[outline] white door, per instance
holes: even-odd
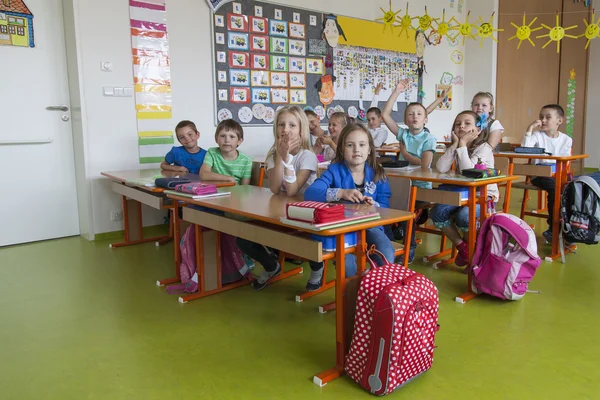
[[[35,48],[0,45],[0,170],[2,174],[0,181],[0,246],[75,235],[79,235],[78,209],[75,182],[74,158],[70,117],[70,112],[51,108],[69,106],[69,98],[61,0],[0,0],[0,18],[8,20],[10,13],[5,7],[18,7],[22,14],[24,3],[33,14]]]

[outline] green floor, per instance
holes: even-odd
[[[333,291],[297,304],[293,296],[302,290],[306,277],[300,276],[273,285],[258,293],[246,287],[183,305],[154,284],[157,279],[172,275],[172,244],[159,249],[152,244],[109,250],[107,241],[88,242],[78,237],[0,249],[0,318],[0,399],[340,399],[372,397],[345,376],[321,389],[312,384],[312,375],[333,365],[335,313],[318,314],[317,306],[333,298]],[[598,265],[600,246],[581,247],[577,254],[568,256],[568,264],[543,262],[530,288],[543,291],[542,295],[529,294],[519,302],[504,302],[483,296],[461,306],[452,299],[465,289],[466,276],[454,270],[435,270],[417,261],[412,267],[432,279],[440,290],[440,325],[433,369],[388,398],[404,399],[600,399],[600,345],[597,336],[600,326],[600,269]],[[418,249],[418,256],[434,251],[439,239],[432,238]],[[540,255],[548,254],[550,247],[542,245]]]

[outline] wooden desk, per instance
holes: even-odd
[[[237,186],[219,190],[231,192],[231,196],[193,201],[168,194],[170,198],[187,202],[192,205],[200,206],[228,213],[240,217],[252,218],[252,221],[243,221],[225,216],[217,215],[188,208],[184,208],[183,219],[197,224],[197,234],[199,229],[198,225],[249,240],[315,261],[321,261],[328,258],[335,258],[336,264],[336,363],[335,367],[316,375],[313,380],[315,384],[322,386],[343,374],[345,356],[348,348],[347,343],[345,294],[346,290],[345,265],[345,254],[354,252],[357,258],[357,276],[361,276],[365,268],[366,242],[366,229],[393,223],[408,221],[414,217],[414,213],[383,208],[378,208],[380,219],[318,232],[321,236],[336,236],[336,248],[345,250],[323,254],[321,242],[305,237],[315,231],[284,225],[279,218],[286,216],[285,208],[287,203],[302,200],[302,197],[288,197],[282,194],[274,196],[269,189],[252,186]],[[210,292],[205,291],[203,278],[206,274],[206,267],[197,249],[197,270],[199,278],[199,292],[196,297],[202,297],[228,289],[224,288]],[[358,232],[358,242],[356,248],[344,249],[344,235],[351,232]],[[281,277],[273,278],[272,282],[281,279],[291,272],[287,272]],[[363,204],[350,207],[365,207]],[[217,275],[220,272],[217,264]]]
[[[149,242],[156,242],[156,247],[168,242],[173,238],[174,226],[172,217],[168,236],[164,236],[148,238],[143,237],[142,209],[140,205],[144,204],[158,210],[173,210],[173,204],[163,193],[165,188],[149,187],[126,182],[152,178],[156,176],[171,177],[177,177],[188,179],[193,182],[200,182],[200,176],[195,174],[166,171],[159,169],[146,169],[142,170],[131,170],[107,172],[100,173],[112,180],[111,186],[113,191],[122,196],[122,203],[125,239],[123,242],[110,244],[109,247],[113,248]],[[218,187],[233,186],[235,182],[210,181]]]
[[[437,203],[469,207],[469,228],[467,241],[469,258],[467,267],[470,267],[474,255],[477,230],[476,206],[478,200],[480,205],[480,224],[484,222],[487,217],[487,185],[494,184],[506,183],[506,191],[504,205],[504,212],[507,212],[510,201],[510,193],[512,182],[518,178],[514,176],[506,176],[480,180],[466,179],[460,175],[452,173],[441,173],[422,169],[407,171],[385,168],[386,173],[389,178],[399,177],[439,184],[448,184],[467,187],[470,195],[466,201],[461,200],[461,194],[434,189],[425,189],[412,186],[411,191],[416,191],[416,195],[411,195],[411,209],[414,209],[414,201],[419,200]],[[472,275],[468,274],[467,292],[457,297],[456,302],[464,303],[477,295],[471,291],[471,285]]]
[[[377,148],[376,151],[379,155],[379,156],[383,156],[391,154],[394,159],[398,160],[400,155],[400,150],[398,149],[393,149]]]
[[[535,160],[556,161],[556,169],[554,174],[556,181],[556,189],[555,200],[553,210],[549,210],[552,214],[553,218],[552,233],[552,248],[551,255],[545,258],[546,261],[552,261],[557,258],[561,257],[559,245],[560,220],[559,216],[562,191],[567,182],[567,175],[569,171],[569,162],[584,159],[590,156],[586,154],[563,156],[537,155],[509,152],[500,152],[493,155],[499,158],[507,158],[509,162],[508,167],[507,175],[518,175],[552,176],[551,166],[543,166],[519,164],[515,164],[514,160]],[[571,251],[567,247],[566,252]]]

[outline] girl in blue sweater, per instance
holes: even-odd
[[[335,157],[329,167],[306,191],[304,196],[305,200],[328,202],[346,201],[352,203],[362,203],[379,207],[389,208],[389,200],[391,192],[384,170],[376,161],[376,154],[373,139],[368,130],[362,124],[349,124],[343,130],[339,138]],[[369,246],[374,245],[391,263],[394,259],[394,250],[390,241],[384,232],[383,227],[377,227],[366,230],[366,240]],[[306,287],[307,290],[317,290],[323,283],[323,263],[316,263],[318,267],[311,265],[311,275]],[[351,255],[346,255],[346,277],[354,276],[357,271],[355,257]]]

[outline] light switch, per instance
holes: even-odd
[[[122,87],[115,87],[114,90],[114,96],[117,97],[122,97],[124,96],[124,92]]]
[[[131,87],[127,87],[125,88],[124,89],[124,96],[127,97],[133,97],[133,88]]]
[[[106,96],[114,96],[114,92],[113,87],[103,87],[103,95]]]

